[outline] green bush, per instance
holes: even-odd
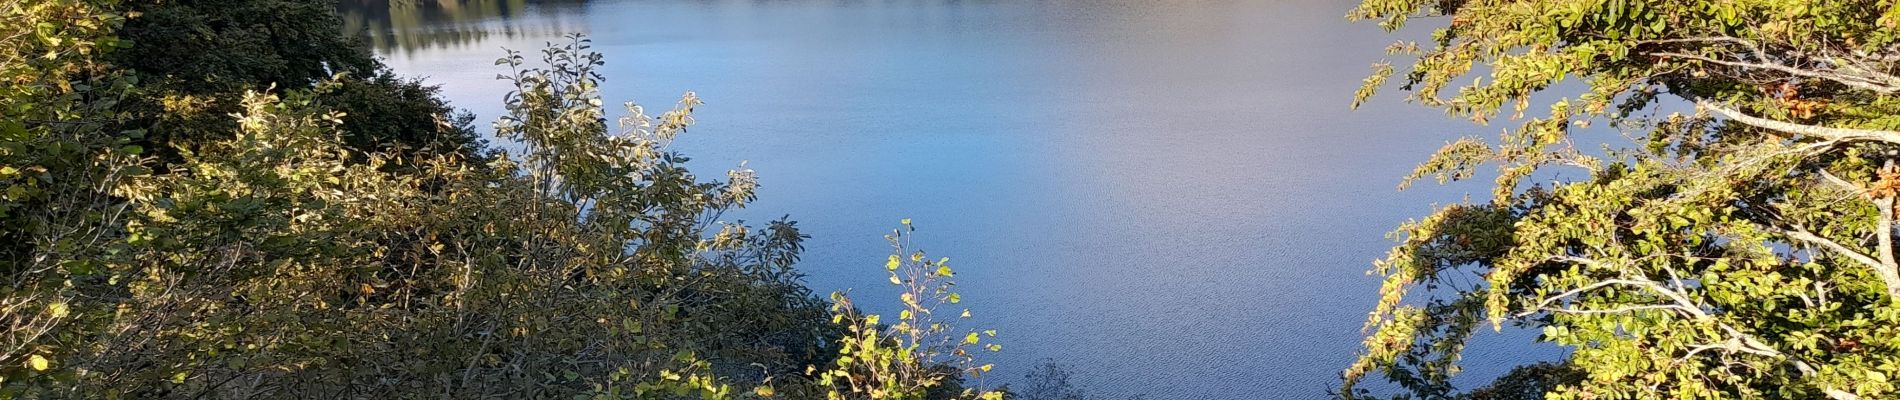
[[[230,25],[203,22],[277,9],[307,14],[316,8],[268,1],[146,4],[128,8],[103,0],[34,1],[0,6],[1,95],[0,178],[8,184],[0,210],[7,245],[0,310],[0,398],[625,398],[814,396],[883,399],[975,397],[985,393],[958,387],[962,376],[979,372],[964,346],[915,345],[946,331],[906,331],[861,318],[847,301],[832,305],[811,293],[795,268],[806,237],[787,219],[754,226],[719,219],[752,201],[757,182],[750,170],[729,170],[722,181],[701,179],[667,145],[692,125],[693,93],[657,117],[630,103],[619,132],[608,129],[594,71],[602,62],[581,37],[546,51],[540,68],[514,53],[500,60],[514,86],[497,133],[526,147],[519,155],[490,155],[466,132],[467,120],[445,121],[447,107],[425,85],[385,76],[367,79],[315,76],[297,60],[223,60],[219,50],[180,50],[189,69],[154,60],[142,70],[113,63],[140,52],[116,53],[120,23],[145,40]],[[243,46],[277,43],[280,57],[301,46],[292,26],[265,36],[224,38]],[[154,142],[141,129],[189,119],[205,135]],[[901,269],[931,268],[921,283],[947,288],[948,269],[938,262]],[[867,345],[888,342],[911,345],[866,365]],[[864,391],[848,383],[871,377],[902,391]],[[165,7],[233,6],[201,15]],[[898,377],[878,373],[894,365],[912,372]],[[149,156],[143,146],[163,143],[165,151]],[[197,88],[194,83],[227,83],[219,89]]]

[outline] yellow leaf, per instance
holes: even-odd
[[[57,302],[48,305],[47,310],[50,315],[54,318],[61,318],[67,316],[69,313],[69,308],[64,302]]]
[[[28,361],[28,366],[36,371],[43,371],[49,368],[49,361],[45,358],[36,354],[31,356]]]

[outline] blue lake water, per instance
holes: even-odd
[[[1390,33],[1342,18],[1352,1],[719,1],[418,1],[344,0],[343,12],[396,70],[438,83],[451,101],[491,122],[509,85],[494,80],[503,47],[532,53],[567,32],[585,32],[606,57],[604,96],[664,110],[688,89],[706,99],[695,126],[675,144],[707,178],[746,161],[762,178],[761,200],[736,217],[760,222],[789,213],[812,237],[802,267],[818,292],[849,289],[861,304],[897,305],[880,268],[889,246],[880,238],[902,218],[915,219],[923,249],[952,259],[975,325],[1000,329],[1004,350],[988,358],[1000,366],[991,384],[1013,382],[1042,358],[1073,365],[1077,382],[1097,394],[1142,394],[1151,399],[1321,398],[1355,355],[1379,279],[1364,273],[1392,244],[1384,234],[1399,223],[1471,193],[1487,194],[1482,184],[1396,191],[1397,180],[1444,142],[1460,135],[1496,133],[1386,95],[1357,111],[1348,110],[1351,94],[1388,43],[1423,32]],[[1467,359],[1467,382],[1488,381],[1512,362],[1553,353],[1530,345],[1524,335],[1487,333]]]

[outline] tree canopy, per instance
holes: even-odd
[[[142,94],[131,98],[125,108],[134,113],[136,124],[150,135],[145,139],[167,163],[178,160],[170,153],[171,145],[225,138],[236,129],[228,115],[240,111],[243,91],[308,90],[323,82],[331,87],[314,93],[313,103],[341,112],[341,143],[361,153],[385,152],[406,159],[421,153],[482,157],[481,136],[471,126],[473,116],[456,112],[435,95],[436,89],[415,79],[399,77],[373,56],[358,39],[343,34],[342,20],[336,15],[331,2],[298,0],[128,0],[115,7],[130,17],[113,34],[131,45],[102,55],[105,60],[138,80]]]
[[[1393,233],[1400,242],[1373,270],[1385,277],[1362,356],[1344,372],[1342,398],[1372,397],[1359,383],[1372,376],[1405,389],[1398,397],[1439,398],[1519,393],[1526,398],[1807,398],[1868,399],[1900,396],[1891,379],[1900,369],[1900,264],[1894,256],[1894,201],[1900,190],[1900,119],[1895,118],[1900,10],[1893,1],[1777,0],[1724,1],[1564,0],[1487,1],[1365,0],[1348,16],[1394,30],[1423,19],[1438,24],[1427,43],[1398,42],[1387,49],[1408,65],[1379,64],[1357,96],[1363,102],[1396,77],[1408,100],[1483,124],[1508,124],[1494,140],[1468,137],[1451,142],[1406,178],[1449,182],[1493,175],[1490,201],[1447,205]],[[1484,391],[1461,393],[1450,382],[1474,331],[1508,324],[1540,331],[1539,339],[1571,350],[1562,363],[1533,365]],[[1591,130],[1622,133],[1604,141]]]

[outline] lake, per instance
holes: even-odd
[[[587,33],[606,57],[604,97],[664,110],[690,89],[704,98],[696,126],[674,144],[703,177],[715,177],[744,161],[761,176],[760,201],[733,217],[760,222],[788,214],[812,237],[801,267],[819,293],[850,289],[859,303],[896,308],[881,267],[889,248],[882,238],[902,217],[915,220],[921,245],[933,256],[950,256],[975,326],[999,329],[1004,350],[986,358],[1000,366],[987,383],[1011,383],[1044,358],[1073,366],[1077,383],[1098,394],[1144,394],[1150,399],[1322,398],[1360,347],[1360,327],[1375,298],[1378,278],[1364,273],[1393,243],[1384,235],[1399,223],[1474,192],[1480,200],[1488,188],[1480,184],[1395,190],[1398,180],[1444,142],[1461,135],[1497,133],[1403,101],[1391,91],[1356,112],[1347,108],[1354,90],[1391,41],[1424,37],[1422,31],[1387,34],[1371,24],[1344,21],[1350,1],[928,1],[452,1],[390,4],[374,0],[343,0],[350,29],[361,31],[395,70],[440,84],[450,100],[492,122],[509,84],[495,80],[504,47],[534,53],[566,32]],[[1466,383],[1489,381],[1510,363],[1556,351],[1529,345],[1528,335],[1485,333],[1467,356]]]

